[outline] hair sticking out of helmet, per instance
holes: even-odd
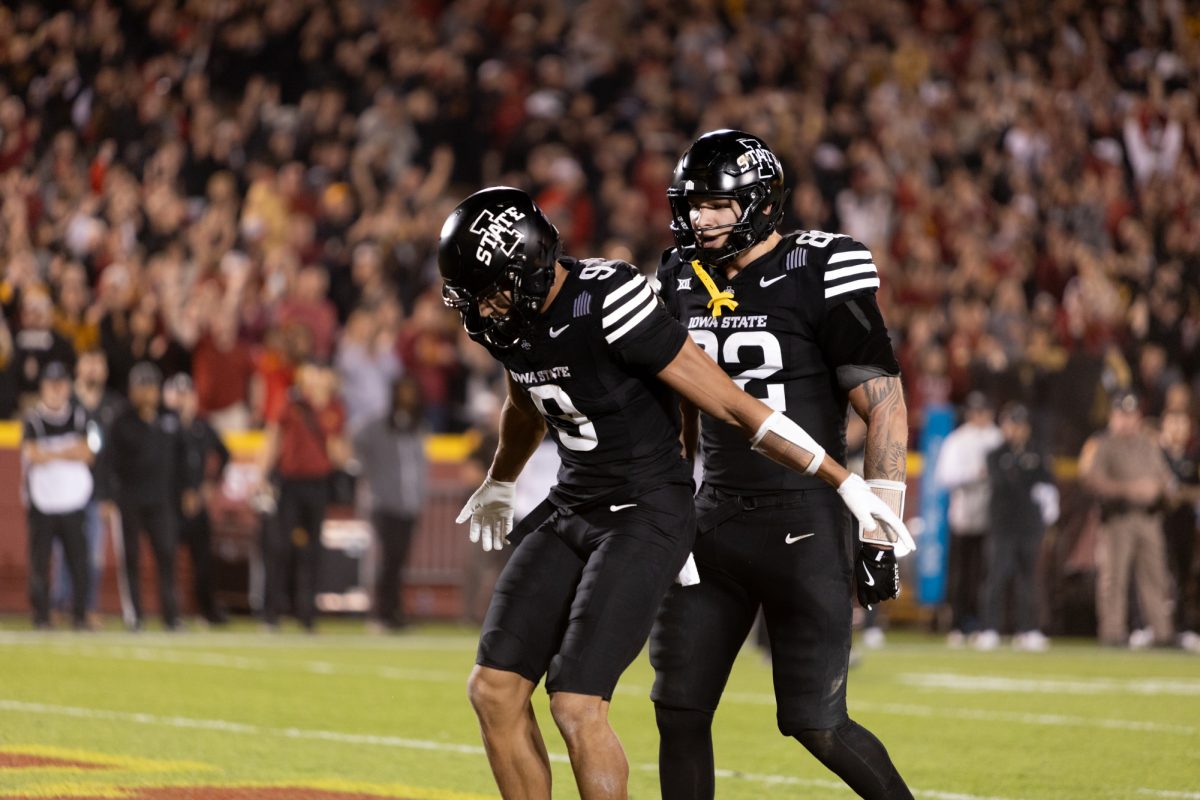
[[[439,242],[438,265],[443,281],[443,299],[446,305],[460,311],[465,329],[472,338],[499,349],[512,348],[523,338],[539,312],[554,279],[554,268],[561,251],[559,233],[526,192],[510,187],[494,187],[473,194],[457,206],[443,224]]]
[[[667,192],[672,212],[671,229],[683,261],[697,260],[709,265],[722,264],[767,238],[777,227],[782,218],[787,194],[782,166],[779,160],[762,139],[742,131],[723,129],[704,134],[689,147],[677,164],[672,183]],[[724,242],[718,246],[702,246],[701,238],[692,221],[692,203],[702,199],[727,199],[736,203],[739,216],[732,224],[703,229],[710,236],[716,233],[725,234]]]

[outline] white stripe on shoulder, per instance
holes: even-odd
[[[880,284],[879,278],[870,278],[851,282],[826,289],[825,294],[826,299],[859,289],[868,288],[878,288]]]
[[[833,264],[849,261],[862,260],[871,260],[872,256],[869,250],[857,250],[838,253],[829,258],[828,263]]]
[[[866,263],[868,264],[850,266],[826,272],[824,278],[826,282],[834,281],[852,275],[866,273],[877,273],[874,263]]]
[[[614,343],[653,312],[658,303],[653,298],[635,315],[623,325],[605,336],[607,342],[610,344]]]
[[[610,329],[622,319],[633,312],[647,302],[654,303],[654,296],[648,286],[644,286],[633,295],[635,296],[602,318],[602,329]]]
[[[608,294],[605,298],[603,305],[605,308],[618,301],[627,294],[645,283],[644,277],[639,274],[635,276],[627,282]]]

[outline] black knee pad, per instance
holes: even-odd
[[[655,704],[655,714],[658,729],[662,738],[683,743],[690,743],[700,739],[707,741],[710,737],[714,713],[700,710],[671,708]]]
[[[824,762],[831,756],[836,753],[840,746],[838,732],[850,723],[843,723],[843,725],[835,728],[810,729],[798,731],[792,734],[803,746],[819,760]]]

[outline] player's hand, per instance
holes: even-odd
[[[837,489],[844,503],[858,521],[860,528],[860,540],[893,548],[895,557],[902,557],[915,550],[915,542],[902,520],[880,497],[875,494],[860,476],[852,473]]]
[[[463,523],[470,519],[470,531],[469,535],[471,543],[480,543],[484,551],[502,550],[513,527],[514,505],[516,482],[497,481],[489,475],[463,507],[456,519],[456,523]]]
[[[869,609],[876,603],[899,597],[900,590],[900,579],[898,565],[893,551],[877,548],[865,543],[860,549],[855,562],[856,591],[858,600],[864,608]]]

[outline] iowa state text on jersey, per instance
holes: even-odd
[[[643,276],[624,262],[595,259],[580,261],[565,258],[560,261],[569,273],[549,308],[540,315],[520,347],[492,351],[542,413],[557,444],[562,465],[554,495],[567,502],[583,501],[628,484],[658,485],[691,480],[680,453],[678,401],[673,392],[655,377],[678,353],[687,335],[682,326],[668,313]]]

